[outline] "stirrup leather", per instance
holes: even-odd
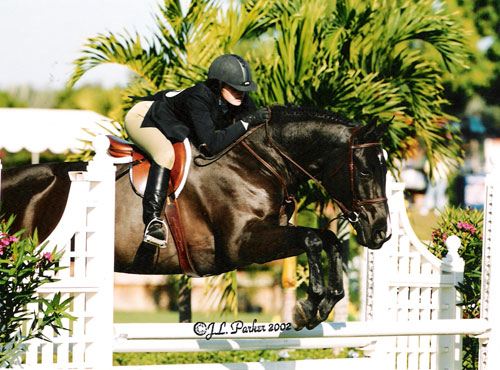
[[[153,245],[159,248],[163,249],[167,247],[168,239],[168,229],[167,225],[164,220],[163,220],[159,218],[153,218],[148,224],[145,229],[143,237],[143,242]],[[161,223],[165,232],[165,240],[161,240],[150,235],[147,232],[150,226],[150,225],[155,222]]]

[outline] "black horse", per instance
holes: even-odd
[[[298,302],[294,314],[295,327],[313,327],[325,320],[335,304],[343,297],[341,260],[337,237],[330,231],[289,225],[287,221],[292,207],[283,207],[287,199],[296,193],[300,184],[312,179],[318,182],[337,203],[356,231],[358,243],[372,249],[379,249],[389,237],[387,228],[388,208],[385,196],[386,164],[379,141],[386,128],[382,125],[369,124],[364,126],[355,125],[330,112],[278,106],[272,108],[271,122],[257,129],[216,161],[206,166],[192,165],[188,181],[178,200],[187,243],[195,268],[200,275],[218,274],[254,263],[262,263],[306,252],[310,268],[310,282],[307,298]],[[2,177],[2,213],[17,215],[14,227],[32,233],[36,227],[41,241],[54,229],[62,214],[70,185],[68,171],[85,170],[86,163],[67,163],[43,164],[5,170]],[[141,198],[132,191],[127,175],[116,181],[116,222],[115,271],[144,274],[176,274],[181,272],[176,250],[171,240],[167,249],[156,249],[141,243],[143,231]],[[320,257],[324,251],[328,258],[328,273],[324,274]]]

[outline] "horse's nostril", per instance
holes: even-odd
[[[380,240],[386,239],[385,238],[386,236],[386,232],[383,230],[378,230],[376,231],[375,232],[375,239]]]

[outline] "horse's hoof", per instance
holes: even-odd
[[[301,300],[296,303],[294,308],[293,317],[293,322],[292,324],[295,330],[299,330],[309,325],[310,320],[316,316],[316,310],[314,306],[310,301],[306,300]]]
[[[317,326],[323,321],[321,320],[319,320],[317,316],[315,319],[308,322],[306,326],[307,329],[311,330],[313,329]]]

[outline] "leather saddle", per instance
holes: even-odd
[[[184,273],[188,275],[198,277],[199,275],[196,271],[192,262],[190,254],[187,249],[187,245],[182,225],[180,219],[179,209],[177,199],[185,185],[191,162],[192,157],[190,144],[188,138],[181,142],[173,143],[175,154],[175,160],[173,168],[171,170],[167,200],[164,211],[166,219],[176,247],[180,266]],[[149,160],[146,156],[135,144],[113,135],[107,135],[110,142],[108,150],[108,154],[115,159],[115,163],[131,163],[131,167],[129,171],[130,181],[133,189],[139,195],[143,197],[149,172],[150,164]]]
[[[131,183],[135,192],[142,197],[144,194],[150,166],[149,160],[141,150],[135,144],[113,135],[107,135],[110,142],[108,150],[108,154],[115,158],[125,160],[133,163],[129,173]],[[181,142],[173,143],[175,154],[175,160],[174,165],[171,171],[168,194],[172,198],[177,198],[181,192],[186,182],[191,162],[191,148],[188,138]]]

